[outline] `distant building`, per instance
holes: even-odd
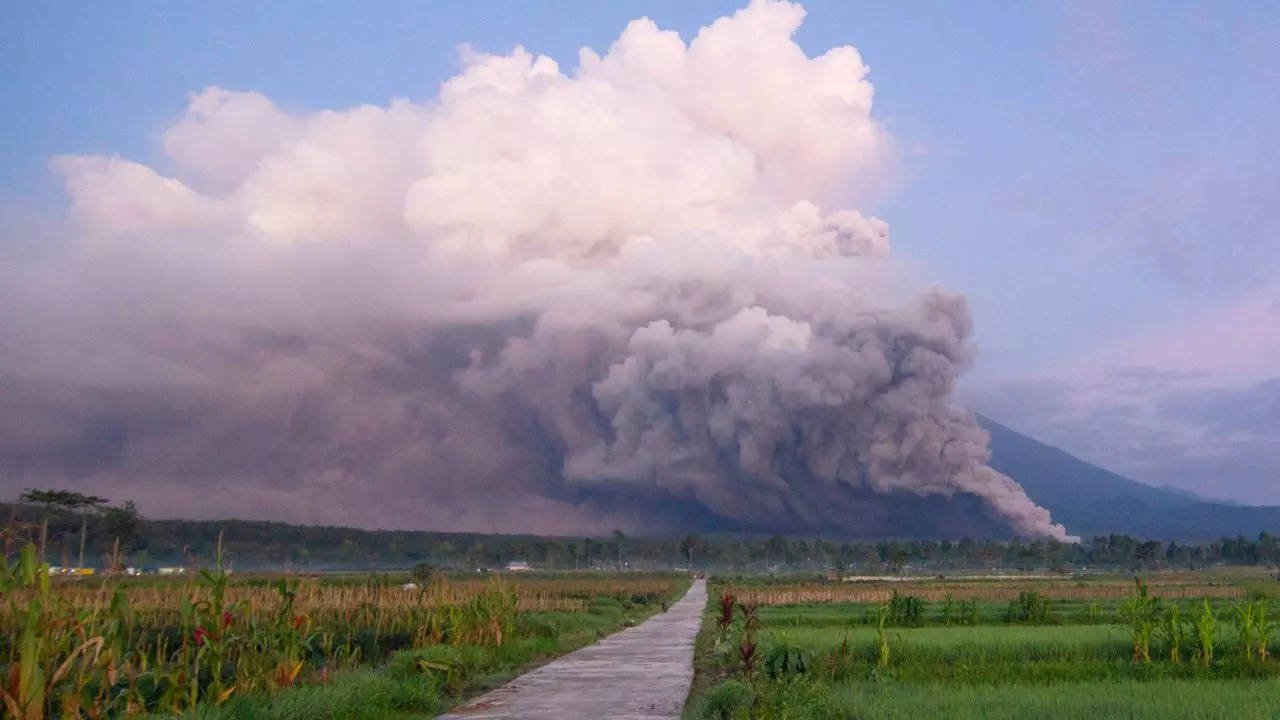
[[[524,561],[511,561],[507,563],[505,570],[509,572],[526,572],[532,569],[528,562]]]
[[[95,569],[91,568],[52,566],[51,566],[48,569],[48,575],[81,576],[90,576],[95,574]]]
[[[161,575],[180,575],[185,573],[185,568],[181,567],[161,567],[157,569],[157,573]]]

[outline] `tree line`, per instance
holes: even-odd
[[[937,571],[972,568],[1061,569],[1089,567],[1134,569],[1195,568],[1218,564],[1275,566],[1280,563],[1280,544],[1271,533],[1191,543],[1136,538],[1122,534],[1096,537],[1076,544],[1047,540],[910,539],[846,540],[827,538],[719,534],[666,537],[631,537],[618,530],[605,537],[578,537],[374,530],[238,520],[214,521],[144,519],[131,501],[112,505],[106,499],[63,491],[29,491],[11,505],[9,521],[0,532],[6,557],[27,542],[38,543],[50,562],[105,567],[121,564],[144,568],[165,565],[200,565],[211,561],[222,532],[227,555],[238,567],[305,570],[399,568],[426,565],[454,571],[501,567],[512,561],[526,561],[539,570],[658,570],[689,567],[746,572],[895,572],[910,569]]]

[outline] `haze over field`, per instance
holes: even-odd
[[[4,320],[7,421],[6,470],[26,484],[54,477],[145,500],[151,507],[190,512],[189,493],[209,494],[208,511],[408,526],[545,531],[672,524],[658,509],[672,504],[740,526],[800,530],[850,530],[882,494],[979,498],[982,512],[1022,536],[1067,536],[1014,482],[985,466],[987,436],[949,396],[968,359],[971,320],[962,296],[919,286],[889,260],[889,225],[855,210],[858,197],[879,185],[893,151],[888,134],[871,116],[873,89],[858,50],[844,45],[810,58],[790,39],[805,15],[797,5],[760,1],[705,28],[688,44],[644,18],[629,24],[606,54],[583,50],[573,72],[519,48],[504,56],[462,50],[463,69],[430,101],[289,114],[262,95],[207,87],[163,136],[169,173],[113,155],[57,157],[80,237],[65,252],[5,277],[6,295],[21,312]]]

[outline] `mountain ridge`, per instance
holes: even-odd
[[[1086,538],[1117,533],[1149,538],[1184,541],[1205,541],[1241,535],[1252,537],[1263,531],[1275,532],[1280,529],[1280,506],[1247,506],[1208,500],[1187,492],[1147,485],[1082,460],[1060,449],[1034,439],[982,415],[977,415],[979,423],[991,436],[991,467],[1019,482],[1032,500],[1044,507],[1073,534]]]

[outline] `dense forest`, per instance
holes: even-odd
[[[855,542],[832,538],[726,535],[667,537],[630,537],[617,531],[606,537],[553,537],[522,535],[371,530],[235,520],[217,521],[159,520],[142,518],[131,503],[78,502],[73,492],[64,497],[72,502],[13,503],[3,532],[4,552],[9,556],[21,543],[43,539],[49,562],[102,568],[114,564],[143,568],[204,565],[211,561],[222,533],[225,555],[235,568],[312,570],[409,568],[423,564],[449,570],[496,568],[512,561],[525,561],[538,570],[609,569],[647,570],[686,567],[691,560],[695,568],[755,572],[818,571],[859,572],[893,572],[910,569],[934,571],[969,568],[1065,569],[1072,568],[1195,568],[1219,564],[1272,566],[1280,563],[1280,542],[1266,531],[1253,538],[1239,536],[1202,544],[1187,544],[1113,534],[1070,545],[1054,541],[936,540],[894,539]],[[80,500],[102,500],[79,495]]]

